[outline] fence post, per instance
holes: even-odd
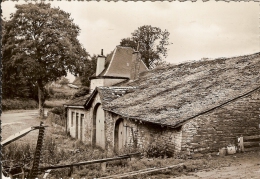
[[[102,162],[100,165],[101,167],[101,169],[104,173],[106,170],[106,162]]]
[[[73,172],[73,166],[71,166],[69,171],[68,175],[70,178]]]
[[[243,137],[242,136],[238,138],[238,145],[241,152],[244,152],[244,148]]]

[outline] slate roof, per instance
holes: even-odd
[[[117,46],[106,58],[105,64],[105,68],[97,77],[104,77],[108,76],[111,77],[111,76],[115,77],[119,77],[130,78],[130,72],[132,60],[132,55],[134,51],[131,47],[125,47]],[[139,71],[140,73],[147,70],[147,68],[143,62],[142,61]],[[95,75],[91,78],[96,77]]]
[[[145,72],[141,74],[139,79],[121,85],[123,86],[134,87],[130,93],[126,93],[122,97],[114,98],[105,103],[103,107],[106,110],[130,118],[168,126],[175,127],[192,118],[225,104],[257,89],[260,87],[260,77],[259,73],[260,65],[260,53],[230,58],[221,58],[213,60],[190,62],[177,65],[170,65]],[[103,90],[99,90],[106,99],[107,97]]]
[[[85,108],[88,109],[90,107],[93,100],[96,94],[99,93],[103,107],[108,105],[110,102],[127,94],[132,92],[137,88],[133,87],[97,87],[92,93],[91,95],[85,103]]]

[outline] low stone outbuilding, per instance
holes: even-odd
[[[129,48],[117,47],[110,57],[104,58],[104,70],[97,70],[97,74],[91,80],[92,93],[66,105],[67,109],[67,128],[71,136],[79,139],[86,143],[100,146],[109,151],[118,151],[125,147],[144,148],[152,144],[167,146],[171,153],[178,152],[213,152],[230,144],[235,144],[237,135],[254,135],[259,134],[260,108],[260,53],[232,58],[223,58],[193,62],[189,62],[177,65],[170,65],[156,68],[148,71],[140,60],[140,54]],[[111,69],[120,71],[116,73],[110,72]],[[120,72],[126,72],[128,75],[121,75]],[[129,68],[122,70],[121,65]],[[112,64],[117,56],[117,63]]]

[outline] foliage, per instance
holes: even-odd
[[[152,68],[156,66],[156,64],[163,60],[163,57],[167,57],[167,50],[168,52],[167,46],[170,45],[169,38],[170,33],[166,30],[164,30],[164,31],[157,27],[153,27],[150,25],[145,25],[140,27],[132,33],[132,37],[122,39],[120,43],[121,46],[131,47],[137,50],[138,42],[140,42],[139,52],[140,51],[142,58],[142,59],[148,68]]]
[[[49,111],[51,112],[58,115],[64,115],[65,113],[65,108],[61,106],[59,107],[55,107]]]
[[[54,92],[53,98],[58,99],[66,99],[67,97],[64,93],[56,92],[55,94]]]
[[[64,85],[68,84],[69,83],[69,79],[65,78],[67,77],[62,76],[60,80],[58,82],[59,84]]]
[[[83,70],[79,73],[80,75],[80,79],[83,86],[91,87],[90,86],[90,82],[89,77],[90,77],[96,72],[97,56],[95,55],[93,55],[90,60],[85,60],[84,64],[84,68],[81,69]]]
[[[64,103],[65,105],[66,101],[65,99],[52,99],[50,100],[46,100],[44,107],[46,108],[50,108],[63,106]]]
[[[62,106],[58,106],[60,107],[54,107],[53,109],[49,110],[47,120],[47,122],[51,124],[54,123],[64,127],[66,127],[66,109]]]
[[[89,94],[90,90],[89,87],[83,87],[77,91],[73,96],[73,99],[77,97],[85,96],[85,95]]]
[[[12,143],[7,146],[3,148],[2,149],[2,157],[1,155],[2,161],[4,166],[9,166],[11,167],[17,165],[21,165],[23,166],[27,164],[30,164],[30,162],[33,157],[34,150],[33,150],[31,145],[27,143],[28,144],[18,143]]]
[[[24,109],[37,109],[38,105],[36,101],[31,99],[17,98],[13,99],[2,99],[1,103],[2,105],[2,109],[3,111],[7,110]]]
[[[154,158],[163,157],[172,157],[172,153],[169,150],[169,146],[162,142],[155,142],[151,144],[147,147],[146,146],[145,152],[145,156],[149,157],[147,158],[156,157]]]
[[[75,89],[69,88],[69,87],[65,85],[66,86],[58,87],[49,87],[48,90],[49,95],[51,100],[56,99],[70,99],[78,90],[79,89]]]
[[[58,8],[51,8],[50,4],[41,3],[29,4],[17,5],[16,6],[17,11],[10,16],[10,20],[5,22],[3,37],[2,41],[3,47],[3,65],[4,69],[3,78],[4,83],[11,80],[8,75],[14,75],[14,79],[11,81],[19,81],[17,77],[21,76],[24,84],[28,83],[32,86],[37,87],[39,96],[39,108],[42,109],[44,102],[43,88],[49,81],[54,81],[63,76],[67,75],[67,71],[69,71],[73,74],[77,74],[84,61],[88,56],[88,54],[78,41],[77,37],[79,34],[80,30],[70,17],[70,14]],[[43,116],[43,110],[41,112],[40,116]]]

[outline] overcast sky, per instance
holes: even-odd
[[[61,2],[50,2],[54,8],[58,6],[63,10],[70,13],[75,22],[81,29],[79,40],[90,54],[99,54],[102,48],[106,54],[110,52],[120,43],[121,38],[130,37],[132,32],[140,26],[145,25],[150,25],[158,27],[162,29],[167,29],[170,33],[170,40],[173,44],[169,46],[168,56],[165,60],[171,63],[179,63],[189,60],[198,60],[204,57],[212,58],[236,56],[254,53],[260,51],[259,34],[259,4],[256,2],[203,2],[198,0],[197,2],[108,2],[77,2],[79,1],[69,2],[65,1]],[[3,17],[9,17],[10,13],[15,12],[14,5],[18,2],[6,1],[2,3]],[[20,5],[24,1],[19,1]]]

